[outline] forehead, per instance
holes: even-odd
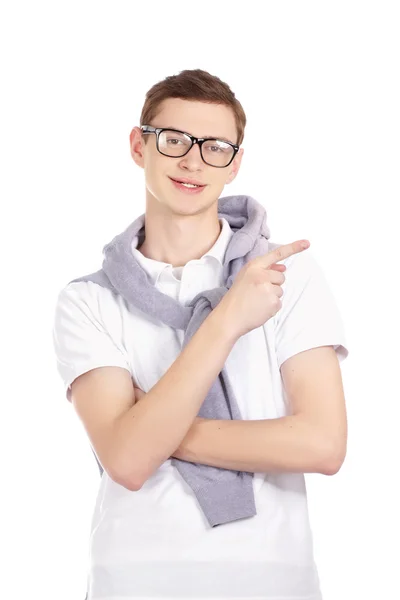
[[[163,127],[169,127],[189,133],[197,137],[213,137],[224,138],[236,144],[237,136],[236,125],[233,110],[229,107],[225,105],[213,104],[196,101],[190,101],[177,98],[168,98],[161,104],[156,116],[152,121],[152,126]]]

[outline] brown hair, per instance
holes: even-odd
[[[240,145],[244,137],[244,131],[246,124],[246,116],[242,106],[229,86],[219,78],[201,69],[195,69],[191,70],[183,70],[177,75],[168,76],[151,87],[147,94],[140,118],[140,126],[150,124],[152,120],[156,115],[161,103],[168,98],[179,98],[187,100],[227,105],[233,110],[237,129],[237,144]],[[144,136],[145,142],[148,136]]]

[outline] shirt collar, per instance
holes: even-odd
[[[226,250],[233,233],[233,232],[228,222],[225,218],[220,218],[219,222],[221,225],[221,232],[213,246],[199,259],[195,259],[189,262],[192,263],[205,263],[208,261],[217,261],[222,267]],[[150,276],[154,284],[156,284],[162,272],[166,270],[170,271],[172,276],[174,267],[170,264],[145,257],[137,248],[139,241],[139,237],[135,236],[132,241],[131,247],[133,255]],[[181,270],[186,267],[180,267]]]

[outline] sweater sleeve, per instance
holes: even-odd
[[[286,262],[285,281],[282,286],[283,294],[281,298],[282,307],[275,316],[275,349],[279,368],[290,357],[300,352],[319,346],[332,345],[341,363],[349,354],[343,321],[336,300],[322,269],[309,249],[303,252],[293,255]]]
[[[116,366],[124,368],[131,372],[128,357],[124,349],[105,327],[100,316],[95,296],[89,287],[92,284],[85,282],[69,283],[59,294],[56,303],[53,323],[52,338],[58,372],[63,382],[66,398],[71,402],[71,384],[78,376],[95,368],[105,366]]]

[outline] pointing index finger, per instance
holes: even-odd
[[[259,257],[261,260],[262,264],[265,268],[269,268],[272,265],[291,256],[292,255],[301,252],[309,247],[310,244],[308,240],[299,240],[292,243],[282,245],[263,256]]]

